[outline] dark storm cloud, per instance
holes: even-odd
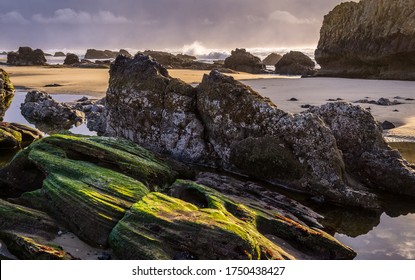
[[[16,0],[12,1],[0,1],[0,22],[3,27],[0,49],[16,48],[22,44],[45,48],[82,48],[91,47],[110,48],[129,47],[138,49],[145,48],[159,49],[168,47],[175,48],[197,41],[210,48],[259,47],[281,47],[313,45],[317,43],[319,30],[324,16],[342,0],[170,0],[69,0],[64,1],[48,0]]]

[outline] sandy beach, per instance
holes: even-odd
[[[283,77],[276,75],[257,75],[245,73],[230,74],[230,75],[248,85],[264,96],[268,97],[281,109],[293,113],[298,113],[305,110],[302,105],[307,105],[317,106],[327,103],[329,99],[341,99],[347,102],[354,102],[362,99],[377,100],[382,97],[392,100],[396,97],[400,97],[399,101],[404,104],[389,106],[382,106],[370,104],[354,103],[369,109],[376,119],[381,122],[387,120],[395,124],[398,128],[387,131],[388,141],[415,141],[415,101],[404,99],[410,98],[415,99],[415,82],[405,81],[393,81],[327,78],[313,78],[301,79],[297,77]],[[99,98],[104,97],[108,86],[109,74],[109,69],[92,69],[57,67],[1,66],[9,73],[12,83],[18,88],[43,90],[53,94],[64,94],[87,95]],[[203,75],[210,71],[175,69],[170,69],[169,72],[172,77],[178,78],[190,84],[196,84],[201,82]],[[49,84],[57,84],[62,85],[57,87],[45,87]],[[294,97],[299,101],[288,101]]]

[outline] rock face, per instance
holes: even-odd
[[[396,1],[386,0],[363,0],[358,3],[352,2],[343,3],[337,6],[325,17],[320,33],[320,40],[315,54],[316,60],[321,66],[318,76],[330,76],[360,78],[415,80],[415,4],[415,0],[400,0]]]
[[[67,104],[55,101],[47,92],[32,91],[27,93],[25,100],[20,109],[22,114],[27,120],[36,124],[39,123],[45,124],[55,128],[67,129],[71,128],[73,124],[82,123],[85,119],[85,114],[82,112]]]
[[[79,59],[79,58],[76,54],[68,53],[66,56],[65,60],[64,61],[64,65],[72,65],[76,64],[80,62]]]
[[[315,63],[306,55],[300,52],[296,51],[291,51],[283,56],[275,65],[275,73],[285,75],[298,75],[307,76],[314,75],[316,72],[315,67]]]
[[[167,70],[156,62],[143,55],[138,55],[133,59],[119,57],[111,67],[110,74],[110,83],[106,99],[106,135],[124,137],[153,150],[183,161],[220,167],[300,190],[339,204],[367,208],[379,208],[376,195],[370,192],[367,187],[377,187],[391,192],[415,196],[415,172],[403,163],[401,157],[390,149],[383,140],[381,130],[373,117],[360,107],[340,102],[313,108],[305,112],[294,116],[278,109],[270,100],[262,97],[250,88],[216,71],[204,76],[202,83],[195,89],[176,79],[169,77]],[[376,173],[383,173],[380,177],[401,178],[388,187],[386,182],[380,182]]]
[[[42,65],[46,65],[46,59],[42,50],[39,49],[33,50],[29,47],[20,47],[17,52],[12,52],[8,53],[7,58],[7,63],[11,65],[23,66]]]
[[[0,122],[0,150],[12,150],[24,148],[26,147],[35,141],[41,138],[43,134],[38,130],[21,124]]]
[[[14,96],[14,87],[11,82],[7,73],[7,72],[2,69],[0,69],[0,121],[2,121],[5,113],[7,109],[8,109],[11,103]]]
[[[282,57],[280,54],[274,53],[269,54],[264,60],[263,58],[262,64],[266,65],[270,65],[274,66]]]
[[[67,55],[65,53],[61,52],[55,52],[54,57],[64,57]]]
[[[232,69],[232,70],[245,72],[254,74],[258,74],[265,73],[265,66],[261,62],[259,58],[251,54],[244,49],[237,49],[231,52],[231,56],[225,59],[224,66],[226,68]]]
[[[122,48],[119,52],[108,50],[103,50],[105,51],[93,49],[88,49],[85,55],[85,59],[111,59],[115,58],[119,55],[123,55],[129,57],[131,57],[131,54],[127,51],[123,49]]]

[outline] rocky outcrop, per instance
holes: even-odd
[[[315,67],[315,63],[311,59],[311,58],[301,52],[295,51],[291,51],[283,56],[275,65],[275,73],[283,75],[293,75],[310,76],[316,73]]]
[[[67,55],[65,53],[61,52],[55,52],[54,57],[66,57]]]
[[[107,112],[106,117],[107,124],[106,135],[124,137],[160,153],[166,154],[183,161],[220,167],[299,190],[338,204],[367,208],[379,208],[377,197],[367,187],[374,187],[377,181],[375,169],[386,177],[394,178],[398,174],[402,179],[396,181],[394,187],[386,187],[385,183],[378,185],[383,189],[391,192],[415,196],[415,174],[402,160],[399,155],[394,154],[385,143],[378,125],[372,116],[360,107],[341,102],[311,109],[295,116],[278,109],[270,100],[262,97],[250,88],[216,71],[204,76],[202,83],[195,89],[176,79],[170,77],[166,69],[148,57],[138,54],[133,60],[120,56],[110,68],[110,83],[106,99]],[[357,164],[362,172],[356,170]]]
[[[231,52],[231,56],[225,59],[224,66],[226,68],[232,69],[232,70],[245,72],[254,74],[258,74],[265,73],[265,66],[261,62],[260,58],[257,57],[248,52],[244,49],[237,49]]]
[[[266,65],[270,65],[274,66],[282,57],[282,55],[276,53],[272,53],[267,56],[267,57],[262,60],[262,64]]]
[[[362,78],[391,79],[415,80],[415,20],[414,16],[415,10],[415,0],[400,0],[396,1],[386,0],[363,0],[358,3],[352,2],[343,3],[337,6],[325,17],[320,33],[320,38],[315,55],[317,63],[321,66],[318,75],[323,76]]]
[[[32,91],[27,93],[25,100],[20,109],[23,116],[30,122],[37,124],[39,123],[47,125],[55,129],[68,129],[78,123],[82,123],[85,119],[85,115],[83,112],[76,109],[72,106],[67,104],[55,101],[48,93],[39,91]]]
[[[175,55],[167,52],[147,50],[142,53],[149,56],[150,56],[165,67],[165,68],[184,69],[208,70],[211,70],[218,67],[218,65],[209,64],[196,61],[197,58],[192,56],[180,54]]]
[[[11,82],[9,78],[8,73],[2,69],[0,69],[0,121],[2,121],[6,111],[9,107],[11,103],[14,96],[14,87]]]
[[[117,56],[119,55],[123,55],[127,57],[132,58],[132,56],[128,51],[124,49],[120,49],[120,50],[117,55]]]
[[[9,52],[7,56],[7,63],[11,65],[23,66],[42,65],[46,65],[46,59],[42,50],[38,49],[33,50],[29,47],[20,47],[17,52]]]
[[[117,57],[119,55],[123,55],[129,57],[131,57],[131,54],[127,51],[123,49],[122,48],[119,52],[108,50],[103,50],[105,51],[93,49],[88,49],[85,55],[85,59],[113,59]]]
[[[0,150],[12,150],[24,148],[26,147],[35,141],[41,138],[43,134],[38,130],[25,125],[14,123],[10,123],[0,122]]]
[[[70,53],[69,52],[66,56],[65,60],[64,61],[64,65],[72,65],[76,64],[80,62],[79,58],[76,54]]]

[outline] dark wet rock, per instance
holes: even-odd
[[[300,52],[296,51],[292,51],[284,55],[275,65],[275,73],[283,75],[293,75],[310,76],[316,73],[315,67],[315,63],[311,59],[311,58],[304,54]]]
[[[42,50],[39,49],[33,50],[29,47],[20,47],[17,52],[12,52],[8,53],[7,59],[7,63],[11,65],[23,66],[42,65],[46,65],[46,59]]]
[[[226,68],[232,69],[232,70],[245,72],[254,74],[258,74],[265,73],[265,66],[261,62],[260,58],[257,57],[248,52],[244,49],[237,49],[231,52],[231,56],[225,59],[224,66]]]
[[[355,103],[361,103],[365,104],[365,103],[377,105],[382,106],[393,106],[402,104],[404,104],[396,100],[391,101],[387,98],[381,98],[377,101],[373,100],[364,99],[353,102]]]
[[[2,121],[5,114],[5,113],[10,106],[11,103],[13,99],[15,90],[13,85],[10,80],[7,72],[0,68],[0,121]]]
[[[60,87],[63,85],[55,83],[53,84],[47,84],[43,86],[45,87]]]
[[[334,239],[321,231],[308,228],[281,216],[276,213],[268,214],[259,213],[252,209],[208,187],[189,181],[178,180],[169,190],[170,197],[160,193],[150,193],[132,207],[111,233],[110,242],[115,254],[122,259],[173,259],[184,253],[194,259],[290,259],[295,258],[276,243],[271,242],[264,234],[274,234],[299,240],[303,245],[302,251],[313,250],[330,258],[353,258],[355,254],[351,249],[344,246]],[[318,252],[319,245],[326,252]],[[307,244],[314,248],[307,248]]]
[[[300,101],[296,98],[291,98],[287,101],[295,101],[293,102]]]
[[[48,93],[39,91],[31,91],[27,93],[25,100],[20,109],[22,114],[29,122],[38,123],[43,123],[62,128],[63,129],[68,129],[78,123],[82,123],[85,118],[85,114],[78,110],[67,104],[55,101]]]
[[[219,65],[208,64],[196,61],[197,58],[192,56],[180,54],[175,55],[167,52],[147,50],[142,53],[149,56],[150,56],[156,60],[160,64],[167,68],[184,69],[210,70],[211,70]]]
[[[183,54],[178,54],[175,56],[182,59],[191,60],[197,60],[197,57],[191,55]]]
[[[64,61],[64,65],[72,65],[76,64],[80,62],[79,59],[79,58],[76,54],[70,53],[69,52],[66,56],[65,60]]]
[[[333,103],[320,107],[313,107],[309,110],[295,116],[278,109],[270,100],[261,96],[250,88],[235,80],[216,71],[204,76],[202,83],[195,89],[169,76],[166,69],[148,57],[138,54],[134,59],[119,57],[111,67],[109,88],[106,96],[107,120],[106,135],[124,137],[153,150],[183,161],[219,167],[279,184],[323,198],[323,200],[343,205],[366,208],[379,208],[377,197],[367,189],[377,180],[367,173],[356,173],[357,163],[364,169],[365,161],[360,160],[361,155],[367,152],[372,155],[380,154],[388,150],[376,121],[367,111],[347,103]],[[260,165],[266,164],[265,168],[251,167],[243,160]],[[273,168],[294,172],[277,172],[271,177]],[[405,165],[395,165],[396,170],[406,171]],[[386,177],[390,175],[387,170],[383,170]],[[243,156],[244,160],[238,159],[239,155]]]
[[[337,6],[325,17],[320,33],[320,38],[315,55],[317,63],[321,65],[318,76],[328,76],[362,78],[391,79],[415,80],[415,31],[413,24],[414,4],[413,0],[400,0],[396,1],[384,0],[375,1],[371,0],[365,0],[358,3],[354,2],[343,3]]]
[[[309,104],[303,104],[305,105],[301,105],[301,108],[307,109],[313,107]]]
[[[85,55],[85,59],[109,59],[114,58],[117,56],[117,52],[115,52],[108,50],[104,50],[88,49]]]
[[[332,102],[339,101],[343,101],[343,99],[342,98],[338,98],[334,99],[330,98],[331,99],[327,99],[327,101]]]
[[[381,125],[381,127],[385,130],[387,130],[392,129],[397,127],[392,123],[388,121],[384,121]]]
[[[117,55],[117,56],[120,55],[127,56],[125,57],[131,58],[133,57],[128,51],[124,49],[120,49],[120,50]]]
[[[152,189],[162,188],[170,184],[177,174],[167,164],[160,160],[153,154],[128,141],[112,138],[89,137],[72,135],[54,135],[37,142],[18,154],[14,160],[7,167],[0,171],[0,188],[3,196],[19,197],[13,200],[17,203],[43,210],[63,224],[78,236],[90,244],[106,246],[109,233],[128,208],[134,203],[138,201]]]
[[[0,122],[0,150],[14,150],[24,148],[26,147],[35,141],[41,138],[43,134],[38,130],[22,124],[12,123]]]
[[[262,60],[262,64],[267,65],[271,65],[273,66],[278,63],[278,62],[282,57],[282,55],[276,53],[272,53],[267,56],[267,57]]]
[[[54,57],[66,57],[67,55],[65,53],[61,52],[55,52]]]

